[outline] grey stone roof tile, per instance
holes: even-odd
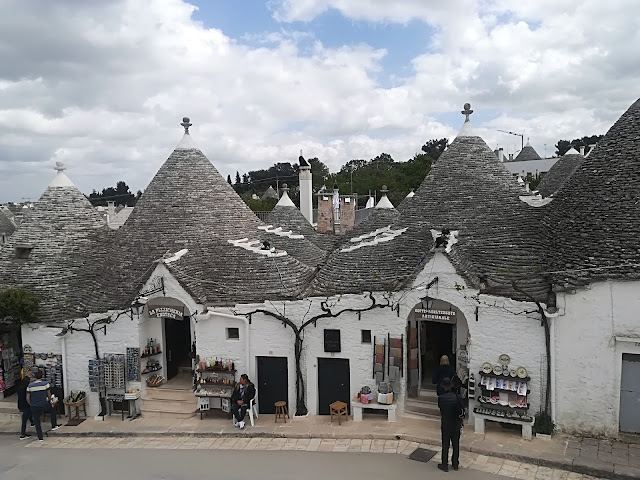
[[[543,177],[536,190],[545,197],[553,196],[561,187],[564,183],[575,171],[584,159],[583,155],[577,154],[566,154],[557,161]]]
[[[0,235],[4,235],[8,237],[12,235],[15,230],[15,226],[12,221],[8,218],[2,210],[0,210]]]
[[[636,100],[599,142],[590,155],[584,159],[555,195],[542,224],[552,256],[552,270],[571,270],[557,275],[558,281],[580,282],[609,279],[640,279],[640,212],[640,100]]]

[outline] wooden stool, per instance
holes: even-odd
[[[332,423],[334,414],[338,417],[339,426],[341,423],[341,416],[345,416],[345,420],[348,420],[347,408],[347,404],[343,402],[339,401],[335,401],[334,403],[330,404],[330,409],[331,423]]]
[[[86,410],[86,397],[81,400],[77,402],[69,402],[64,405],[68,407],[69,415],[68,413],[69,420],[74,419],[80,419],[80,409],[84,410],[84,416],[87,417]],[[75,408],[75,415],[73,418],[71,415],[72,408]]]
[[[286,418],[290,418],[288,412],[287,406],[285,401],[279,401],[275,402],[276,413],[275,418],[275,423],[277,423],[278,418],[282,418],[286,424]]]

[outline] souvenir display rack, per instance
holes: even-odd
[[[377,343],[377,338],[378,337],[374,336],[373,349],[373,378],[377,384],[384,380],[384,373],[385,371],[384,366],[386,362],[387,346],[386,340],[383,336],[381,344]]]
[[[127,380],[131,382],[138,382],[141,380],[140,363],[140,348],[126,347],[127,369]]]
[[[226,413],[231,413],[231,403],[230,399],[236,384],[235,376],[236,372],[234,362],[227,360],[216,360],[200,361],[196,370],[196,389],[194,393],[198,400],[198,409],[200,412],[200,418],[211,409],[219,409]]]
[[[21,368],[20,361],[20,348],[16,334],[12,332],[8,332],[0,335],[0,393],[11,394],[15,389],[14,387],[21,377],[20,372]]]
[[[477,404],[473,410],[476,415],[476,432],[484,433],[484,420],[490,420],[499,422],[518,423],[523,426],[523,434],[525,438],[530,437],[531,425],[535,419],[528,413],[530,405],[526,399],[531,392],[529,386],[531,379],[528,375],[525,368],[509,369],[508,365],[510,358],[506,355],[500,355],[500,364],[493,366],[490,362],[486,362],[478,373],[480,380],[475,386],[474,392],[479,392],[476,398]],[[524,425],[528,425],[525,430]]]

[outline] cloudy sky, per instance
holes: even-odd
[[[193,138],[223,175],[267,167],[278,161],[295,161],[301,148],[308,157],[317,156],[333,170],[352,158],[369,158],[386,151],[397,160],[407,160],[430,138],[454,136],[462,124],[461,106],[469,101],[475,111],[471,121],[491,147],[501,146],[508,152],[519,150],[520,138],[499,133],[496,129],[524,132],[541,155],[553,153],[556,140],[604,133],[640,94],[640,65],[637,48],[640,43],[640,17],[636,0],[539,0],[533,1],[481,0],[163,0],[0,0],[0,202],[38,198],[52,178],[55,161],[64,161],[72,180],[86,194],[124,179],[134,191],[145,187],[182,136],[181,117],[191,116]]]

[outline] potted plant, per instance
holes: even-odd
[[[552,419],[550,415],[546,412],[540,412],[535,415],[535,421],[534,428],[536,433],[536,437],[541,438],[550,439],[555,429],[555,424]]]

